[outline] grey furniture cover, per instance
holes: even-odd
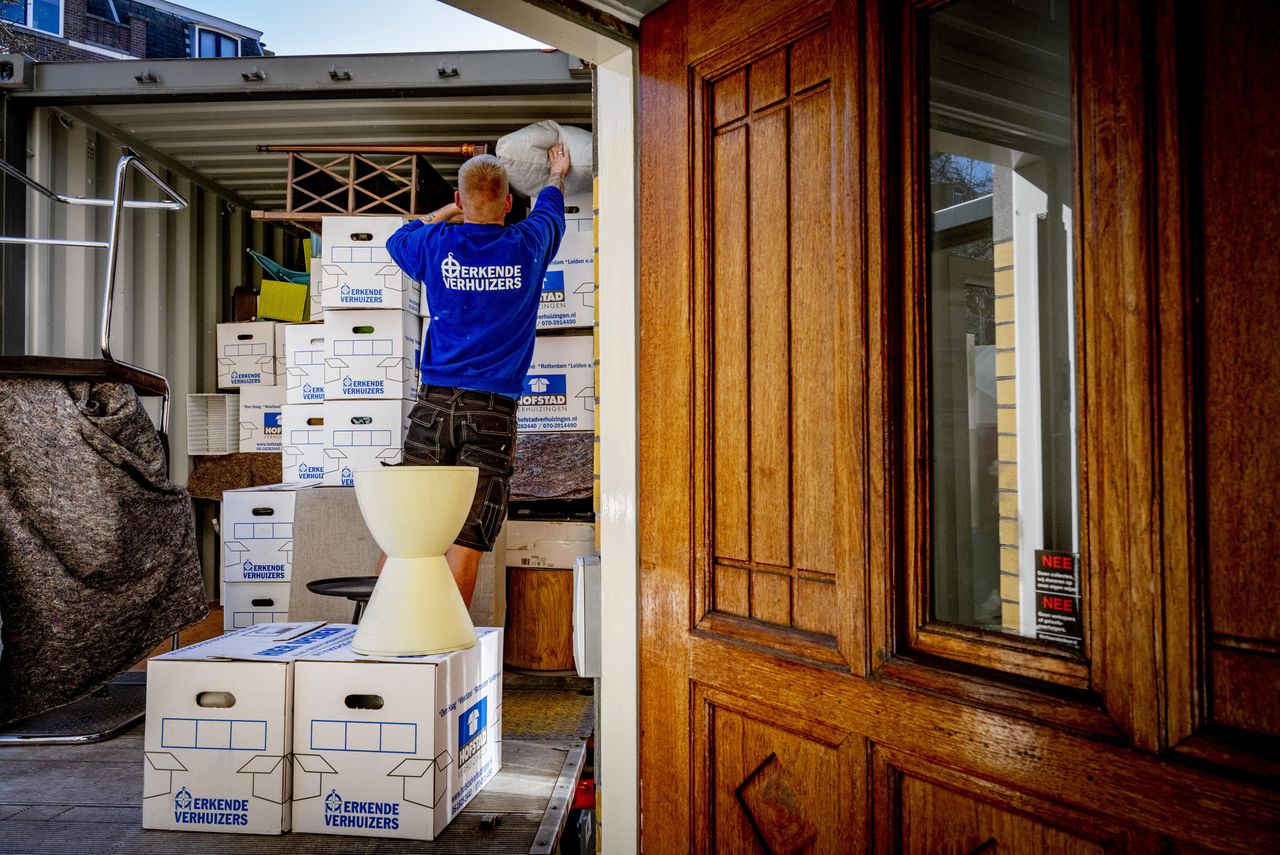
[[[81,698],[132,666],[173,633],[207,616],[207,602],[197,550],[191,501],[184,489],[169,479],[162,441],[132,388],[124,384],[0,378],[0,622],[0,723],[26,717]]]

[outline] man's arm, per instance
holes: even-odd
[[[419,217],[419,220],[427,224],[431,224],[445,222],[462,222],[463,213],[457,204],[451,202],[445,206],[429,214]]]
[[[456,204],[451,203],[433,212],[409,221],[388,238],[386,245],[388,252],[395,263],[414,280],[421,282],[425,273],[423,265],[423,243],[429,239],[429,233],[435,231],[423,228],[427,225],[449,222],[462,222],[462,211]]]

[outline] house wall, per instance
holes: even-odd
[[[74,43],[86,43],[87,18],[86,0],[64,0],[63,15],[63,36],[61,37],[5,23],[0,26],[0,52],[27,54],[39,61],[63,61],[104,60],[111,57],[78,46]]]
[[[24,53],[40,61],[59,61],[106,60],[114,57],[76,45],[90,45],[141,58],[180,58],[190,56],[189,26],[183,18],[134,0],[114,0],[119,23],[109,20],[106,4],[100,0],[64,0],[63,17],[63,38],[20,27],[0,26],[0,52]],[[263,52],[255,39],[240,39],[241,56],[258,56]]]

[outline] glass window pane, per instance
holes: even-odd
[[[930,222],[929,293],[932,608],[935,619],[1080,646],[1081,630],[1077,551],[1078,523],[1072,231],[1073,177],[1068,3],[1058,0],[1014,4],[1006,0],[960,0],[928,16],[929,98],[929,148],[927,159]]]
[[[226,57],[233,57],[238,56],[238,43],[236,40],[226,36],[221,36],[219,44],[219,56]]]
[[[198,56],[203,58],[216,56],[216,42],[217,34],[210,31],[202,29],[198,30],[199,44]]]
[[[56,34],[61,31],[61,12],[62,0],[33,0],[32,5],[33,27],[39,30]]]
[[[26,21],[26,0],[0,0],[0,18],[20,24],[25,25]]]

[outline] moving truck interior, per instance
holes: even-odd
[[[64,197],[110,197],[120,155],[134,154],[165,186],[129,175],[124,196],[151,206],[115,209],[69,205],[11,178],[4,206],[5,234],[104,243],[117,239],[109,335],[111,358],[164,375],[169,396],[142,399],[157,424],[164,418],[170,476],[181,485],[213,458],[185,453],[209,439],[207,400],[219,398],[216,327],[237,317],[246,293],[268,278],[249,251],[294,271],[309,267],[322,226],[316,212],[387,211],[371,203],[398,178],[417,186],[413,213],[427,213],[451,199],[458,168],[469,153],[488,150],[505,134],[547,120],[589,132],[593,129],[593,66],[563,52],[530,50],[447,54],[240,58],[236,61],[156,60],[25,64],[4,98],[6,160],[33,182]],[[547,626],[571,617],[574,556],[595,554],[590,419],[559,448],[576,470],[558,475],[546,465],[529,477],[578,481],[572,499],[514,501],[502,538],[482,570],[473,616],[477,625],[511,623],[508,658],[518,665],[504,680],[505,703],[489,715],[501,715],[505,769],[434,841],[441,851],[574,851],[593,844],[595,803],[590,791],[597,710],[593,681],[576,675],[573,655]],[[54,243],[4,246],[4,352],[9,355],[98,358],[108,253]],[[195,498],[205,593],[230,611],[221,546],[231,537],[232,505]],[[33,744],[102,735],[95,720],[59,721],[45,717],[0,734],[19,754]],[[350,156],[375,174],[306,211],[293,172],[342,173]],[[89,720],[107,705],[139,707],[145,676],[127,674],[89,700]],[[316,502],[314,528],[359,518],[352,499],[338,511]],[[103,750],[141,755],[141,724],[103,743]],[[579,543],[567,543],[550,574],[541,537],[570,530]],[[590,390],[592,294],[572,295],[587,307],[573,339],[585,340]],[[299,542],[310,498],[301,491],[293,534],[294,566],[308,554]],[[327,845],[388,845],[386,840],[306,837],[308,852]],[[341,559],[325,563],[328,577],[371,574],[373,566],[341,568]],[[539,434],[545,444],[525,451],[526,467],[556,447],[556,435]],[[242,625],[226,617],[228,629],[292,616],[269,607]],[[572,212],[591,233],[592,202],[589,190]],[[183,634],[182,644],[223,631],[220,621]],[[349,621],[351,603],[339,597],[332,620]],[[264,483],[261,473],[239,473],[237,487]],[[531,201],[518,193],[512,221],[521,220]],[[238,587],[259,596],[274,586],[245,582]],[[260,851],[261,841],[245,837],[243,851]],[[162,207],[172,194],[187,204]],[[347,155],[373,146],[382,148],[373,154]]]

